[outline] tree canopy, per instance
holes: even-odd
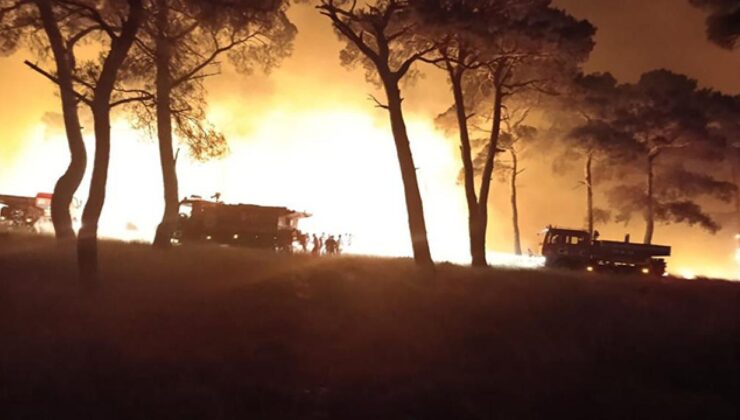
[[[704,10],[708,13],[706,20],[706,29],[708,38],[717,45],[727,49],[733,49],[737,47],[740,34],[740,3],[736,0],[689,0],[691,4]]]
[[[593,46],[594,27],[588,22],[576,19],[562,10],[554,8],[548,0],[527,1],[523,0],[453,1],[421,0],[414,4],[420,22],[419,32],[435,46],[433,57],[424,59],[446,71],[452,90],[454,104],[445,115],[456,117],[460,138],[465,194],[468,208],[471,254],[473,264],[479,266],[487,265],[485,253],[491,180],[496,166],[496,155],[501,148],[502,122],[507,105],[533,93],[555,93],[556,87],[578,70],[579,66],[588,56]],[[482,168],[479,173],[480,185],[476,188],[476,167]]]

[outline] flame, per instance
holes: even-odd
[[[209,197],[219,191],[226,202],[284,206],[314,214],[299,227],[309,233],[352,234],[352,245],[344,250],[351,253],[381,256],[410,256],[411,249],[401,180],[392,137],[387,127],[362,110],[334,108],[315,110],[290,110],[277,108],[263,115],[258,126],[245,135],[230,135],[231,153],[223,159],[202,164],[183,157],[178,163],[181,196],[198,195]],[[163,212],[161,177],[156,143],[130,127],[126,120],[118,120],[113,127],[107,198],[100,224],[100,237],[150,242]],[[467,213],[461,188],[456,182],[459,165],[455,141],[437,130],[428,119],[412,116],[408,123],[425,209],[430,244],[435,260],[468,264]],[[50,190],[68,162],[58,157],[67,155],[66,140],[62,133],[52,133],[41,123],[28,130],[26,146],[3,174],[2,183],[5,192],[29,195]],[[680,269],[671,272],[687,279],[697,278],[697,272],[710,277],[737,278],[736,274],[696,257],[682,257]],[[487,256],[492,265],[526,268],[542,268],[543,259],[490,251]],[[229,113],[215,108],[210,117],[216,125],[229,126]],[[89,185],[87,178],[78,192],[78,198],[84,203]],[[92,137],[86,136],[91,161],[94,154]],[[734,256],[740,264],[739,247]]]
[[[401,180],[392,138],[387,128],[376,124],[372,117],[362,112],[343,109],[297,112],[277,109],[264,115],[259,126],[247,137],[231,137],[231,152],[225,159],[201,164],[186,158],[178,161],[181,197],[195,194],[209,197],[218,191],[227,202],[285,206],[314,214],[301,228],[314,233],[351,233],[353,237],[352,253],[388,256],[406,256],[411,252]],[[100,224],[101,237],[141,241],[151,240],[163,209],[161,179],[156,144],[131,128],[126,121],[117,121],[112,130],[111,159],[106,202]],[[408,125],[413,144],[433,252],[437,260],[462,261],[467,259],[465,212],[454,177],[458,167],[453,143],[449,141],[427,121],[411,119]],[[50,135],[40,123],[32,131],[22,154],[18,156],[3,183],[21,189],[23,194],[34,194],[38,191],[50,191],[66,163],[58,156],[66,156],[66,140],[61,133]],[[82,201],[86,200],[89,179],[76,194]],[[93,154],[93,140],[86,137],[91,161]],[[224,117],[216,111],[211,118],[217,122]]]
[[[315,110],[290,110],[277,108],[261,116],[258,126],[245,135],[229,135],[231,153],[223,159],[202,164],[183,157],[178,162],[181,198],[193,194],[209,197],[219,191],[226,202],[284,206],[314,214],[299,227],[309,233],[352,234],[352,244],[344,250],[356,254],[383,256],[410,256],[411,250],[402,185],[392,137],[387,127],[362,110],[334,108]],[[132,128],[125,120],[118,120],[113,127],[107,198],[100,224],[100,237],[150,242],[164,209],[157,144]],[[456,182],[459,165],[455,140],[447,138],[427,119],[412,115],[407,121],[424,203],[430,244],[435,260],[468,264],[467,213],[461,188]],[[8,192],[31,195],[52,189],[57,177],[65,169],[66,139],[62,133],[50,133],[42,123],[28,130],[26,147],[3,174],[2,186],[14,186]],[[681,259],[681,268],[671,272],[685,278],[696,278],[696,274],[734,279],[737,273],[729,273],[704,261]],[[539,269],[543,264],[543,259],[490,251],[487,256],[492,265]],[[216,125],[230,126],[230,113],[216,107],[209,116]],[[78,199],[85,202],[89,183],[86,179],[78,192]],[[93,139],[87,136],[90,160],[93,155]],[[740,248],[735,255],[740,263]]]

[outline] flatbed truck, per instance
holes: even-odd
[[[545,232],[542,248],[542,254],[545,258],[545,267],[562,268],[595,272],[602,272],[632,274],[643,274],[657,276],[664,276],[666,272],[666,263],[665,258],[671,255],[671,246],[634,243],[630,242],[628,236],[622,241],[599,240],[599,235],[595,232],[594,236],[585,230],[560,228],[549,226]]]

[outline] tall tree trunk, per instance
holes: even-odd
[[[517,192],[517,178],[519,174],[518,165],[518,158],[515,150],[513,147],[509,150],[512,157],[511,193],[512,218],[514,239],[514,251],[516,255],[522,255],[521,241],[519,223]]]
[[[495,98],[493,108],[493,117],[491,133],[488,148],[485,165],[483,169],[480,189],[478,206],[479,220],[479,232],[476,238],[478,242],[475,244],[479,252],[486,253],[486,239],[488,220],[488,204],[492,178],[494,167],[495,156],[498,151],[498,146],[500,134],[502,114],[503,96],[501,86],[497,79],[495,86]]]
[[[419,189],[416,169],[410,147],[407,131],[403,117],[401,96],[396,77],[386,74],[381,74],[383,80],[388,102],[388,108],[403,184],[414,257],[417,264],[432,267],[433,263],[428,243],[426,226],[421,195]]]
[[[57,68],[57,76],[62,104],[63,116],[70,154],[70,162],[65,172],[58,180],[55,186],[51,206],[51,215],[57,239],[62,240],[69,240],[75,238],[70,208],[75,194],[83,179],[87,163],[87,154],[82,134],[78,111],[78,101],[74,89],[72,74],[74,66],[73,51],[68,51],[66,47],[50,2],[46,0],[35,0],[43,25],[48,38]]]
[[[170,68],[172,53],[172,45],[167,33],[169,8],[166,0],[158,0],[158,12],[157,19],[159,32],[156,42],[156,96],[157,130],[164,191],[164,212],[162,220],[157,229],[153,245],[159,248],[169,248],[171,244],[171,239],[178,220],[179,210],[179,200],[178,183],[173,145],[171,105],[172,79]]]
[[[589,152],[587,156],[585,167],[585,181],[587,193],[587,217],[588,231],[591,238],[593,239],[594,227],[594,218],[593,195],[593,178],[592,171],[593,157],[593,153]]]
[[[644,239],[644,244],[651,244],[653,239],[654,231],[654,166],[654,156],[649,156],[647,164],[647,188],[646,195],[647,203],[645,215],[646,227]]]
[[[469,221],[468,225],[471,257],[473,266],[487,266],[485,250],[478,245],[481,243],[480,232],[480,220],[478,202],[475,189],[475,180],[472,153],[467,122],[467,117],[462,86],[463,67],[461,66],[454,68],[448,62],[448,71],[452,86],[453,91],[461,145],[460,149],[463,166],[464,182],[465,193],[468,210]]]
[[[110,150],[110,112],[109,99],[103,97],[95,99],[93,106],[94,127],[95,135],[95,146],[94,163],[88,200],[85,206],[82,216],[82,224],[79,232],[78,245],[78,263],[81,279],[86,283],[91,283],[97,280],[98,267],[97,248],[97,234],[99,221],[105,199]]]
[[[98,278],[98,258],[97,235],[99,221],[105,199],[110,153],[111,123],[110,113],[111,107],[111,97],[119,71],[135,39],[136,34],[141,24],[143,8],[141,0],[130,0],[128,17],[122,28],[121,33],[118,38],[112,40],[109,52],[104,62],[94,93],[92,108],[94,120],[95,142],[96,147],[94,159],[94,164],[88,200],[83,211],[81,227],[78,240],[78,264],[81,280],[88,284],[95,284]]]

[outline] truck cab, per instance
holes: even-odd
[[[544,237],[542,249],[542,254],[546,259],[546,265],[550,267],[557,267],[575,269],[585,268],[589,265],[591,244],[592,240],[590,234],[586,231],[571,229],[553,228],[551,227],[547,229]]]

